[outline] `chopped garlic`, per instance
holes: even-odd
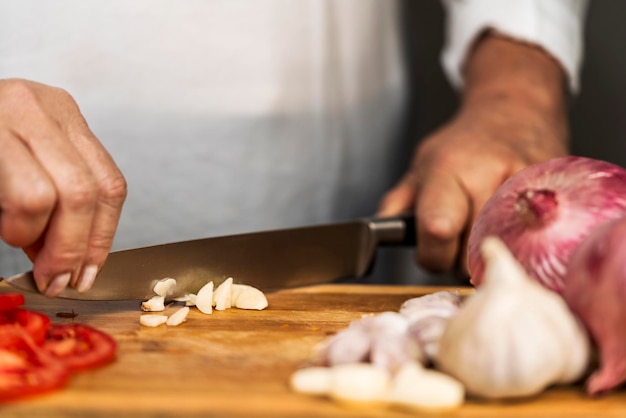
[[[331,367],[331,375],[329,391],[329,395],[335,400],[354,403],[371,403],[383,401],[389,388],[390,382],[390,374],[381,368],[368,363],[350,363]]]
[[[406,363],[396,374],[393,378],[391,388],[387,396],[387,400],[391,403],[422,410],[445,410],[458,407],[463,404],[465,395],[465,390],[463,385],[459,381],[448,375],[432,369],[425,369],[419,363]]]
[[[167,322],[168,316],[164,315],[145,314],[140,316],[140,324],[144,326],[151,327],[156,327],[163,324]]]
[[[223,310],[231,308],[232,304],[232,293],[233,281],[232,277],[229,277],[216,288],[213,294],[213,305],[216,310]]]
[[[244,309],[263,310],[269,305],[266,297],[262,291],[249,285],[237,284],[232,284],[232,305],[240,309]]]
[[[213,309],[213,295],[214,283],[211,281],[200,289],[196,296],[196,307],[203,313],[207,314],[211,314]]]
[[[158,295],[165,297],[171,295],[174,291],[176,287],[176,280],[172,278],[164,278],[156,283],[152,290]]]
[[[169,326],[175,326],[179,325],[185,321],[188,314],[189,314],[190,308],[188,307],[182,307],[174,313],[168,318],[167,319],[166,324]]]
[[[327,367],[308,367],[297,370],[290,376],[290,385],[293,390],[300,393],[315,395],[324,395],[329,392],[331,383],[331,368]]]
[[[196,294],[187,294],[188,298],[189,299],[185,301],[185,306],[187,306],[191,307],[196,306]]]
[[[165,311],[165,296],[154,296],[146,301],[142,302],[141,307],[143,311],[154,312],[161,311]]]

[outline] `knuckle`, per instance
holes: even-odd
[[[76,209],[88,207],[95,207],[98,197],[98,191],[96,183],[92,176],[82,175],[84,176],[79,176],[66,188],[63,197],[64,203],[71,209]]]
[[[57,198],[55,190],[46,181],[34,180],[29,183],[29,190],[23,193],[22,189],[12,192],[11,197],[4,205],[7,211],[21,214],[29,218],[39,216],[50,212],[55,205]]]
[[[26,80],[20,79],[12,79],[3,81],[1,86],[2,96],[10,103],[18,103],[23,106],[25,105],[29,107],[39,107],[38,98],[35,87],[35,84]]]
[[[128,193],[128,187],[126,179],[120,172],[116,172],[116,173],[105,178],[100,187],[100,199],[107,204],[114,206],[120,206],[125,200]]]

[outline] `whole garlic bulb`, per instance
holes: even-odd
[[[463,303],[460,310],[449,322],[440,341],[436,362],[437,367],[460,380],[471,394],[487,398],[525,397],[539,393],[552,384],[573,382],[581,377],[588,365],[590,353],[590,343],[586,333],[560,296],[544,288],[529,277],[501,240],[495,237],[486,237],[480,247],[486,264],[483,285]]]

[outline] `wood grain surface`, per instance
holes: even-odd
[[[588,398],[580,386],[550,389],[538,397],[517,402],[486,402],[470,399],[459,409],[444,413],[435,413],[378,406],[355,408],[335,403],[324,398],[301,395],[290,391],[287,381],[292,372],[309,361],[315,345],[363,315],[398,309],[404,300],[443,288],[361,285],[325,285],[267,293],[270,306],[264,311],[225,310],[206,315],[193,308],[186,323],[176,327],[145,328],[139,325],[140,301],[94,302],[50,299],[37,295],[26,295],[28,308],[46,313],[57,323],[76,321],[92,325],[110,333],[119,343],[118,359],[104,368],[74,376],[67,387],[57,392],[0,406],[0,417],[78,417],[82,418],[157,417],[398,417],[425,416],[478,417],[626,417],[626,389],[595,399]],[[56,313],[73,311],[79,315],[73,319],[56,317]],[[15,291],[5,284],[0,284],[0,293]]]

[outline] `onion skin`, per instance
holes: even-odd
[[[588,393],[593,395],[609,391],[626,381],[626,217],[606,222],[594,230],[573,253],[566,278],[567,285],[564,290],[563,296],[570,308],[580,319],[587,328],[599,350],[600,368],[589,377],[586,388]]]
[[[512,176],[500,186],[480,211],[470,232],[468,243],[468,265],[473,285],[480,286],[484,272],[484,262],[480,254],[479,247],[483,239],[491,234],[497,236],[504,242],[531,277],[555,292],[562,294],[567,266],[572,253],[582,240],[599,224],[626,214],[626,170],[609,162],[577,156],[568,156],[553,159],[527,167]]]

